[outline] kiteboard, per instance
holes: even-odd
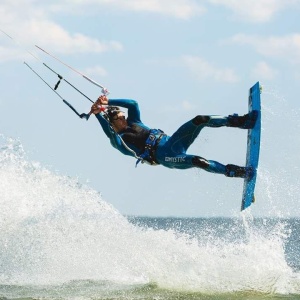
[[[259,159],[260,146],[261,126],[261,101],[260,97],[261,89],[259,82],[257,82],[254,86],[250,88],[249,93],[248,104],[248,108],[249,112],[256,110],[258,111],[258,116],[255,124],[252,129],[248,129],[247,146],[246,163],[246,167],[250,167],[253,168],[254,173],[251,178],[245,178],[244,181],[242,200],[242,204],[241,209],[242,211],[250,206],[255,200],[254,194],[257,175],[257,171]]]

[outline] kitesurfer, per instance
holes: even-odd
[[[91,112],[95,115],[114,148],[126,155],[138,157],[138,161],[147,162],[152,165],[162,165],[169,168],[179,169],[200,168],[206,171],[214,173],[223,174],[228,177],[233,177],[248,178],[252,176],[254,171],[252,168],[243,167],[231,164],[224,165],[216,161],[206,159],[196,155],[185,153],[204,127],[222,127],[220,126],[235,127],[245,129],[253,128],[258,115],[257,111],[241,116],[235,114],[227,116],[198,115],[191,120],[182,125],[172,136],[168,136],[162,131],[158,129],[151,129],[142,123],[138,104],[135,100],[121,99],[109,99],[103,95],[92,105]],[[118,107],[122,107],[128,109],[128,117],[126,118],[123,111]],[[103,105],[107,106],[104,112]]]

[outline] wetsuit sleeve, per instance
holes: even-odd
[[[99,113],[95,115],[99,122],[104,132],[107,136],[109,138],[113,137],[112,136],[112,132],[113,133],[107,120]]]
[[[130,99],[109,99],[109,100],[108,104],[114,106],[119,106],[128,109],[128,121],[134,123],[136,123],[141,122],[140,115],[140,111],[139,106],[137,101]]]

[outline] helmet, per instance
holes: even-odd
[[[113,121],[115,116],[119,114],[118,113],[122,112],[121,111],[119,107],[115,106],[108,106],[106,109],[105,113],[105,117],[109,122]]]

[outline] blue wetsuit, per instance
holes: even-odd
[[[214,127],[227,126],[228,122],[228,117],[214,116],[200,116],[200,122],[195,122],[196,118],[189,121],[182,125],[172,136],[164,135],[160,136],[160,140],[156,147],[155,154],[155,162],[169,168],[182,169],[186,169],[195,167],[199,167],[213,173],[225,174],[227,170],[225,166],[215,161],[205,159],[195,155],[185,154],[189,147],[194,141],[204,127]],[[126,155],[134,156],[134,154],[123,145],[121,138],[125,141],[126,145],[138,155],[144,152],[145,143],[150,133],[150,128],[143,124],[140,118],[140,112],[138,104],[135,100],[121,99],[110,99],[108,103],[111,106],[120,106],[128,109],[128,116],[127,120],[128,126],[126,130],[117,134],[111,127],[108,121],[99,113],[96,116],[113,147],[117,149],[121,152]]]

